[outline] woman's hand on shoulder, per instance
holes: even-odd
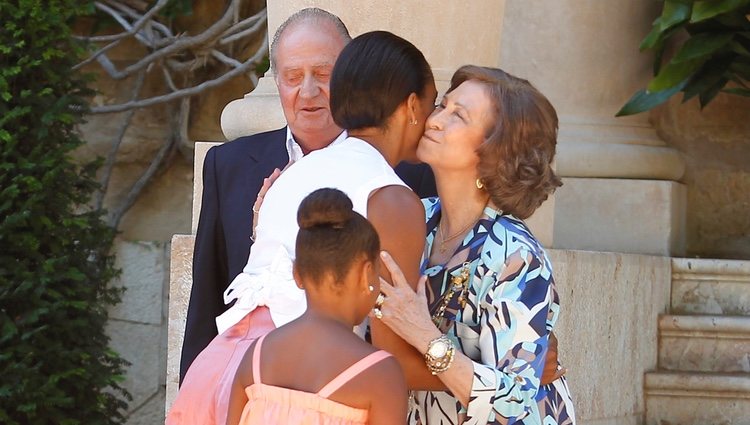
[[[259,191],[255,201],[252,207],[253,215],[253,220],[252,227],[253,231],[252,236],[254,242],[256,233],[255,230],[258,224],[260,209],[263,203],[265,195],[281,174],[289,168],[294,162],[290,161],[282,170],[275,168],[273,172],[268,177],[264,178],[263,183]]]
[[[440,335],[440,330],[432,323],[427,306],[426,288],[427,276],[421,276],[416,285],[416,294],[401,270],[389,253],[382,251],[381,260],[389,271],[392,284],[381,278],[381,292],[385,295],[385,299],[380,308],[380,320],[395,333],[414,347],[421,353],[426,352],[429,341]],[[371,321],[376,318],[371,314]]]

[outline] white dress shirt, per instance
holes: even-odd
[[[304,154],[301,147],[294,138],[294,137],[288,125],[286,128],[286,148],[289,158],[289,162],[295,162],[302,158]],[[346,129],[341,134],[335,138],[327,147],[333,146],[339,144],[348,137]]]

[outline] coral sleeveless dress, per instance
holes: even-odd
[[[253,375],[254,383],[245,389],[248,401],[244,409],[239,424],[244,425],[284,425],[288,424],[311,425],[363,425],[368,423],[368,411],[364,409],[358,409],[328,399],[329,396],[359,374],[380,361],[391,356],[388,352],[381,350],[368,355],[342,372],[316,393],[311,393],[263,384],[260,371],[260,358],[261,348],[265,335],[258,340],[253,353]]]

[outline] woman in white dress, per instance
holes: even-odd
[[[196,409],[211,411],[216,423],[224,423],[233,380],[237,367],[253,341],[273,329],[299,317],[305,310],[305,296],[292,279],[292,264],[297,230],[296,213],[301,201],[314,190],[327,187],[339,189],[351,198],[355,211],[368,218],[378,233],[382,248],[388,250],[400,263],[412,265],[403,269],[412,282],[417,280],[425,232],[424,211],[421,201],[395,174],[393,167],[403,160],[416,160],[416,148],[427,118],[434,108],[436,90],[431,69],[421,52],[411,43],[389,32],[377,31],[364,34],[351,41],[340,53],[331,75],[330,88],[331,113],[337,125],[348,131],[348,138],[342,142],[309,154],[285,171],[266,194],[261,207],[255,240],[246,267],[225,292],[225,301],[234,305],[216,320],[220,333],[196,359],[187,374],[168,418],[167,423],[190,423]],[[372,341],[378,346],[396,355],[411,388],[445,388],[438,379],[430,375],[419,353],[380,323],[372,326]]]

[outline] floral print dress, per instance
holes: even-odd
[[[467,234],[447,264],[428,267],[428,260],[432,251],[441,215],[439,198],[424,199],[428,231],[422,270],[430,278],[427,293],[431,315],[443,304],[443,296],[452,284],[452,278],[468,271],[469,278],[466,292],[458,291],[450,298],[438,327],[452,339],[457,348],[475,362],[469,406],[465,409],[449,392],[413,391],[410,398],[408,423],[415,425],[484,424],[518,424],[575,425],[574,409],[565,378],[560,378],[545,387],[540,385],[550,333],[559,315],[559,301],[548,256],[523,221],[489,207],[485,208],[484,214]]]

